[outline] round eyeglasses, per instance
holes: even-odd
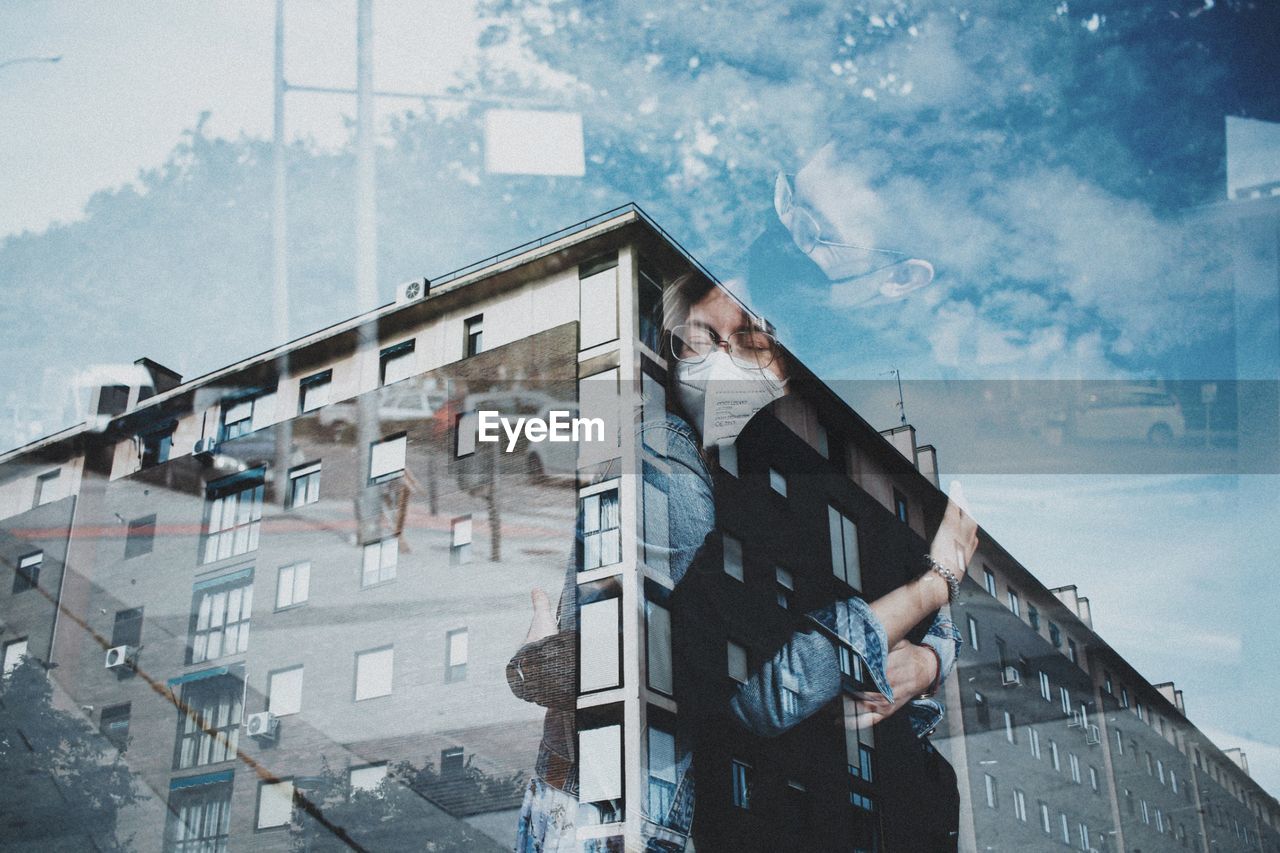
[[[802,205],[797,205],[794,200],[794,192],[790,178],[787,174],[780,172],[776,176],[774,204],[779,220],[788,228],[798,248],[807,255],[820,245],[857,250],[877,255],[883,255],[893,258],[888,264],[896,263],[907,258],[907,253],[828,240],[821,237],[821,227],[811,212]]]
[[[751,369],[763,369],[772,364],[775,359],[778,348],[777,339],[769,333],[759,330],[744,330],[736,332],[723,339],[711,330],[699,325],[678,325],[671,330],[671,353],[681,363],[696,364],[705,361],[713,351],[724,347],[733,363],[741,367]]]

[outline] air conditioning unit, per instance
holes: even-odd
[[[1007,687],[1016,686],[1021,685],[1021,675],[1016,666],[1008,665],[1002,669],[1002,684]]]
[[[1100,743],[1100,731],[1098,725],[1089,725],[1086,730],[1086,743],[1090,745],[1096,745]]]
[[[425,277],[424,279],[405,282],[399,285],[397,289],[396,304],[402,304],[419,300],[423,298],[428,294],[430,283]]]
[[[248,735],[261,741],[272,741],[276,740],[279,719],[270,712],[261,712],[247,715],[245,719],[245,727]]]
[[[192,451],[194,455],[208,455],[213,454],[216,450],[217,444],[213,438],[204,438],[196,441]]]
[[[1070,712],[1068,723],[1068,728],[1086,728],[1087,724],[1084,713],[1078,710]]]
[[[138,649],[128,645],[121,645],[107,649],[104,665],[107,670],[116,670],[132,668],[136,661]]]

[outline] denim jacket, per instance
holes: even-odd
[[[890,703],[894,698],[884,671],[888,649],[884,629],[861,597],[836,602],[805,615],[811,627],[798,629],[780,641],[772,657],[755,668],[727,699],[731,717],[756,736],[776,737],[814,714],[842,693],[843,682],[838,653],[828,635],[839,636],[861,660],[868,678]],[[646,456],[643,473],[644,562],[652,568],[668,571],[676,595],[701,614],[721,606],[707,584],[720,563],[720,537],[716,530],[713,480],[701,453],[696,432],[680,418],[670,414],[662,421],[649,422],[639,429]],[[508,666],[508,679],[517,695],[549,708],[537,770],[540,782],[571,795],[577,792],[572,730],[576,699],[572,675],[566,683],[546,684],[541,659],[549,650],[563,654],[574,647],[570,614],[561,612],[561,633],[519,650]],[[691,743],[678,745],[675,789],[663,814],[645,815],[646,851],[684,851],[691,831],[695,803]],[[516,851],[560,851],[560,839],[550,837],[548,828],[546,811],[555,797],[535,782],[526,795]],[[939,612],[921,641],[936,651],[942,668],[940,681],[952,672],[961,639],[953,623]],[[918,738],[928,735],[940,722],[945,708],[935,699],[914,699],[904,709]],[[682,638],[673,636],[678,657]]]

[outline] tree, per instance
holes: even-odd
[[[0,679],[0,762],[7,789],[0,801],[0,847],[29,845],[31,849],[121,851],[130,849],[130,838],[117,838],[119,810],[137,801],[133,777],[117,751],[78,716],[55,708],[52,702],[52,684],[42,663],[28,655],[13,671]]]

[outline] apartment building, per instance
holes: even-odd
[[[566,722],[579,766],[578,849],[595,853],[640,849],[648,819],[671,805],[688,727],[697,728],[695,836],[700,850],[927,850],[931,849],[1280,850],[1280,806],[1248,777],[1244,756],[1220,751],[1194,728],[1173,685],[1150,685],[1091,630],[1087,601],[1071,588],[1049,590],[987,536],[951,613],[966,643],[944,697],[950,711],[931,739],[955,773],[917,742],[903,715],[860,729],[851,695],[864,682],[857,657],[832,633],[847,692],[786,732],[746,731],[706,696],[725,698],[760,667],[807,613],[841,597],[878,597],[913,577],[944,507],[934,451],[905,426],[881,434],[793,357],[789,396],[754,418],[736,442],[709,454],[720,534],[710,541],[712,602],[697,647],[682,644],[680,598],[658,543],[668,508],[651,474],[669,463],[640,426],[665,418],[668,363],[660,345],[663,282],[704,270],[636,207],[611,212],[439,279],[402,285],[396,303],[187,382],[148,360],[149,387],[104,388],[94,406],[101,418],[0,456],[0,623],[6,672],[24,659],[47,663],[58,709],[81,720],[132,772],[138,800],[120,810],[118,835],[138,851],[333,848],[511,850],[529,780],[544,770],[548,720]],[[526,640],[540,599],[574,636],[551,661],[572,692],[562,717],[513,693],[507,663]],[[480,442],[481,410],[539,419],[558,409],[601,421],[599,440]],[[76,849],[81,829],[42,821],[43,840]],[[678,650],[714,674],[691,689]]]

